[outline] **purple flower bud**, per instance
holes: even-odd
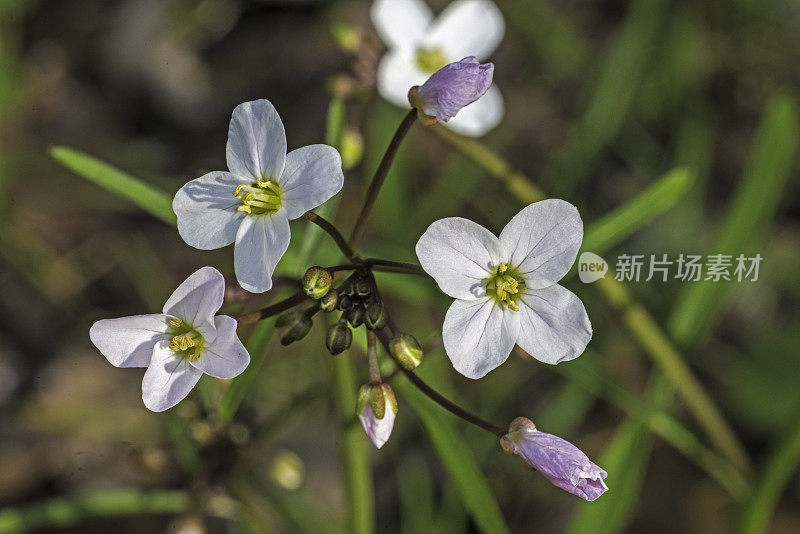
[[[434,124],[437,120],[446,121],[453,117],[464,107],[476,101],[488,90],[492,83],[494,66],[492,63],[480,64],[473,55],[454,63],[450,63],[437,71],[421,86],[413,86],[409,92],[409,100],[412,106],[418,109],[421,121],[426,124]]]
[[[506,453],[518,455],[530,468],[538,470],[555,485],[577,496],[589,501],[595,500],[608,489],[604,481],[607,475],[605,471],[589,460],[585,454],[572,444],[562,438],[539,431],[529,419],[518,417],[511,423],[508,434],[501,438],[501,444]]]
[[[391,387],[387,384],[368,385],[362,386],[359,392],[357,404],[357,415],[367,436],[379,450],[388,440],[393,428],[398,408],[396,398]]]

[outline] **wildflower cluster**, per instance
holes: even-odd
[[[356,414],[370,440],[379,449],[390,439],[399,405],[390,385],[383,381],[378,360],[379,344],[415,386],[451,412],[495,434],[506,451],[519,455],[530,466],[539,470],[555,484],[585,499],[592,500],[605,491],[605,474],[574,446],[516,419],[506,431],[451,403],[414,374],[424,355],[415,337],[399,328],[389,315],[373,273],[428,274],[453,301],[441,327],[444,347],[455,369],[469,378],[480,379],[507,359],[516,344],[541,363],[556,364],[579,357],[591,338],[593,331],[581,299],[557,283],[573,265],[584,234],[577,208],[562,200],[547,200],[528,205],[497,235],[470,220],[454,217],[433,222],[415,245],[420,265],[361,257],[356,251],[378,193],[400,143],[416,119],[426,125],[455,120],[493,93],[494,119],[478,123],[474,115],[458,127],[476,133],[497,119],[497,90],[492,91],[493,65],[476,60],[492,51],[502,35],[502,20],[492,3],[481,0],[459,0],[433,24],[419,0],[377,1],[372,12],[379,31],[394,48],[379,70],[382,87],[409,96],[411,107],[375,174],[350,241],[345,239],[334,225],[313,211],[341,190],[344,179],[339,151],[327,145],[312,145],[288,152],[284,126],[274,106],[266,99],[243,103],[233,110],[226,150],[228,171],[213,171],[189,182],[176,193],[173,204],[180,235],[188,245],[205,251],[234,244],[234,271],[240,287],[254,294],[272,289],[274,270],[290,243],[290,221],[303,217],[323,228],[350,263],[326,267],[312,266],[305,273],[293,297],[238,317],[216,314],[224,304],[225,280],[214,267],[203,267],[180,284],[159,314],[100,320],[91,327],[90,338],[111,364],[120,367],[147,367],[143,382],[143,403],[153,411],[165,411],[186,397],[203,374],[222,379],[234,378],[246,368],[251,358],[237,336],[237,326],[274,316],[283,346],[303,339],[311,330],[317,313],[340,314],[325,335],[328,352],[337,357],[352,347],[354,329],[365,328],[370,381],[359,389]],[[493,31],[475,40],[463,40],[462,29],[478,21]],[[414,79],[397,66],[401,58],[415,69]],[[388,22],[391,14],[407,17]],[[416,71],[429,78],[416,80]]]

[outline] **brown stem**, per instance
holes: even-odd
[[[355,226],[349,240],[349,245],[353,250],[357,250],[363,237],[369,216],[390,168],[394,158],[404,138],[417,118],[417,109],[411,109],[406,115],[395,133],[370,183],[364,203]]]
[[[316,224],[332,237],[339,248],[348,260],[355,263],[361,263],[362,260],[334,225],[319,215],[312,211],[308,211],[302,216],[305,218],[315,224]]]
[[[369,368],[369,375],[370,385],[378,385],[382,383],[377,354],[377,348],[376,335],[373,330],[367,330],[367,353]]]
[[[415,264],[409,263],[386,260],[372,258],[364,260],[366,265],[374,270],[386,272],[389,272],[428,276],[421,266]]]
[[[284,300],[261,309],[234,317],[239,325],[249,324],[276,315],[297,305],[308,299],[307,295],[301,291]]]
[[[404,368],[398,363],[398,367],[406,376],[411,383],[424,394],[442,407],[458,417],[495,435],[501,437],[505,435],[507,431],[483,419],[452,402],[440,394],[415,374],[415,373]],[[389,348],[390,334],[386,328],[378,332],[378,337],[387,353],[391,354]]]

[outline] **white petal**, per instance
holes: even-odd
[[[375,0],[372,5],[371,12],[371,17],[377,31],[381,38],[388,47],[412,47],[421,41],[433,18],[433,14],[427,5],[421,0]]]
[[[475,301],[456,300],[449,308],[443,324],[443,338],[445,349],[455,369],[466,377],[475,379],[480,378],[503,363],[508,357],[515,343],[519,329],[519,320],[517,313],[497,304],[488,298]]]
[[[210,250],[226,246],[234,241],[238,227],[245,213],[236,210],[241,204],[241,200],[233,196],[233,190],[238,184],[250,182],[250,178],[237,177],[229,172],[215,171],[187,183],[176,193],[173,202],[173,210],[177,217],[177,224],[179,233],[186,243],[195,248],[206,250]]]
[[[237,235],[234,255],[236,276],[241,286],[246,290],[253,293],[260,293],[269,290],[272,286],[271,278],[276,265],[287,249],[290,241],[290,233],[289,224],[284,211],[282,210],[270,216],[249,216],[244,219]]]
[[[423,84],[429,76],[416,66],[413,49],[404,49],[389,50],[381,60],[377,73],[378,89],[380,93],[385,99],[398,106],[409,109],[408,93],[412,86]]]
[[[281,198],[289,220],[300,217],[305,212],[322,204],[341,190],[344,180],[341,157],[336,149],[328,145],[319,144],[298,148],[287,155],[285,169],[279,181],[281,188]]]
[[[500,122],[504,114],[504,103],[500,92],[494,84],[489,89],[481,98],[461,109],[458,114],[443,124],[459,134],[471,137],[481,137],[496,127]]]
[[[172,294],[164,305],[163,312],[168,315],[184,320],[201,334],[208,341],[213,341],[217,331],[214,326],[214,315],[222,305],[225,291],[225,283],[223,275],[215,268],[206,265],[188,277]]]
[[[437,283],[442,291],[452,297],[467,300],[473,300],[485,296],[485,282],[494,267],[501,262],[499,240],[491,232],[475,222],[460,217],[452,217],[438,220],[431,224],[416,244],[416,253],[422,267]]]
[[[528,205],[512,218],[500,234],[500,242],[511,266],[516,267],[525,278],[526,286],[533,289],[541,289],[553,285],[567,273],[574,262],[583,237],[583,224],[577,209],[568,202],[557,199],[548,199]]]
[[[251,360],[249,354],[237,335],[237,321],[230,316],[216,316],[215,321],[217,335],[214,341],[205,345],[199,357],[194,360],[189,363],[204,373],[217,378],[226,379],[235,377],[245,370]]]
[[[202,375],[201,371],[189,364],[187,359],[180,357],[178,353],[169,349],[169,340],[158,342],[153,350],[151,362],[145,374],[142,385],[142,396],[145,406],[152,411],[161,412],[174,406],[187,396]]]
[[[89,335],[92,342],[101,352],[111,364],[117,367],[148,367],[154,346],[158,341],[171,338],[167,333],[170,328],[168,317],[162,314],[151,314],[101,320],[94,323],[90,329]]]
[[[584,350],[592,336],[592,328],[582,301],[566,288],[557,284],[544,289],[526,292],[517,302],[520,318],[520,329],[517,344],[533,357],[545,363],[555,364],[577,358]]]
[[[435,21],[426,35],[424,41],[425,45],[441,47],[448,58],[452,61],[457,61],[468,56],[475,56],[480,60],[486,59],[496,49],[503,37],[505,29],[504,20],[499,10],[493,2],[488,0],[457,0],[449,5]]]
[[[229,170],[234,174],[255,179],[278,178],[283,171],[286,155],[287,145],[284,127],[278,114],[271,102],[263,99],[240,104],[234,110],[230,124],[226,153]]]

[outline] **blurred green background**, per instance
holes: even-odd
[[[371,448],[351,414],[357,386],[366,381],[365,357],[358,348],[334,360],[324,349],[324,318],[306,339],[286,349],[271,340],[271,322],[241,330],[255,363],[244,377],[227,384],[207,377],[178,408],[159,415],[146,411],[140,400],[141,370],[114,370],[88,341],[88,327],[99,318],[156,312],[177,283],[202,265],[214,265],[230,278],[226,313],[259,308],[288,289],[252,297],[235,288],[231,249],[203,252],[186,246],[170,223],[169,198],[183,183],[209,170],[222,169],[229,114],[239,102],[267,97],[285,122],[289,149],[324,141],[340,147],[348,164],[343,192],[322,210],[347,234],[355,221],[365,187],[403,113],[377,96],[373,80],[383,47],[371,26],[367,1],[96,0],[0,1],[0,532],[304,532],[462,533],[477,532],[654,533],[800,533],[800,307],[800,197],[797,176],[800,3],[792,0],[614,1],[497,0],[506,20],[506,36],[494,56],[495,78],[505,97],[506,115],[498,128],[481,140],[465,140],[438,128],[413,127],[379,199],[363,248],[364,255],[414,262],[413,245],[429,223],[444,216],[463,215],[497,232],[521,207],[546,193],[577,205],[587,228],[585,247],[613,263],[618,254],[761,254],[764,259],[757,283],[580,283],[575,277],[564,281],[585,303],[596,334],[581,359],[553,368],[514,355],[482,381],[467,380],[453,370],[438,339],[448,300],[430,280],[382,274],[378,280],[398,321],[429,349],[418,373],[446,395],[502,426],[520,414],[575,443],[608,471],[609,491],[593,504],[580,502],[502,453],[495,437],[460,422],[395,378],[401,408],[391,441],[379,452]],[[312,264],[333,265],[341,260],[334,246],[299,220],[279,274],[295,278]],[[152,185],[145,194],[127,179]],[[448,2],[430,0],[437,12]]]

